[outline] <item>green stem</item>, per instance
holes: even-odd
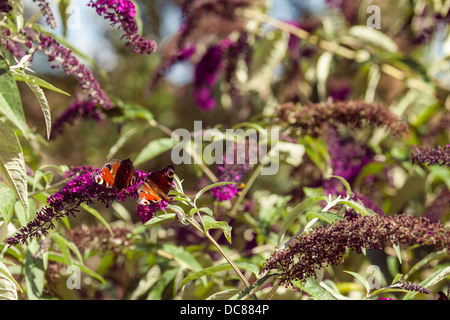
[[[186,220],[200,232],[206,236],[216,247],[221,255],[225,258],[230,265],[235,271],[247,287],[251,286],[245,277],[239,269],[229,257],[215,240],[209,233],[209,232],[204,230],[193,218],[187,218]]]
[[[230,217],[234,216],[236,212],[238,207],[242,202],[245,196],[252,185],[256,179],[259,175],[264,164],[260,163],[255,169],[246,184],[244,188],[241,192],[239,196],[233,204],[233,205],[230,212]]]

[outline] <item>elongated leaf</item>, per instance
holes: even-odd
[[[20,285],[17,282],[13,277],[7,267],[1,262],[0,263],[0,300],[18,300],[17,289],[20,289]]]
[[[426,287],[424,288],[429,288],[443,280],[450,276],[450,266],[448,266],[437,270],[426,279],[419,284],[421,286]],[[413,298],[417,293],[418,292],[414,292],[407,294],[404,298],[404,300],[407,300]]]
[[[201,277],[211,275],[223,271],[231,269],[231,265],[227,263],[224,263],[219,265],[206,268],[192,274],[183,279],[180,283],[180,289],[183,289],[185,285],[189,282],[197,279]],[[250,262],[244,261],[235,261],[234,263],[238,268],[248,270],[255,274],[257,276],[259,272],[259,267],[255,264]]]
[[[43,264],[43,258],[33,258],[32,253],[28,250],[25,263],[25,278],[26,282],[27,294],[28,298],[33,300],[41,298],[44,286],[45,272]]]
[[[110,149],[106,156],[107,159],[115,157],[114,156],[118,150],[128,143],[128,141],[132,138],[134,134],[138,132],[140,130],[136,127],[132,127],[132,128],[123,133],[116,142]]]
[[[25,137],[29,138],[29,131],[25,121],[25,119],[20,118],[17,114],[8,103],[1,92],[0,93],[0,114],[2,114],[18,129],[23,133]]]
[[[405,276],[405,278],[407,278],[423,267],[431,262],[431,261],[442,258],[448,255],[447,250],[448,249],[444,249],[436,252],[432,252],[426,256],[418,262],[413,266],[412,266],[408,272]]]
[[[176,276],[179,271],[179,268],[173,268],[175,269],[170,269],[161,274],[161,275],[157,283],[155,284],[150,292],[147,297],[148,300],[160,300],[162,299],[162,295],[166,287],[174,280]]]
[[[280,246],[286,231],[293,222],[303,213],[314,205],[321,201],[327,200],[326,196],[314,196],[304,200],[289,211],[280,228],[278,236],[277,246]]]
[[[197,193],[195,196],[194,200],[194,204],[196,204],[196,200],[204,193],[209,190],[213,189],[215,187],[223,185],[232,184],[237,184],[234,182],[219,182],[207,186],[203,188],[199,191]]]
[[[267,274],[262,277],[256,281],[251,285],[230,298],[230,300],[242,300],[249,296],[253,294],[268,284],[274,280],[272,279],[279,277],[279,274],[274,273],[276,274]]]
[[[2,96],[0,99],[0,113],[2,113],[18,128],[23,132],[25,136],[28,136],[28,130],[26,124],[25,118],[18,88],[16,82],[13,77],[10,71],[8,62],[0,54],[0,93]]]
[[[317,218],[323,220],[329,223],[332,223],[338,220],[345,220],[345,218],[337,214],[329,212],[314,212],[310,211],[305,214],[305,217],[307,221],[312,220],[310,219]]]
[[[15,80],[18,81],[23,81],[27,83],[29,85],[34,85],[38,86],[42,88],[48,89],[55,92],[63,94],[67,96],[70,96],[70,94],[58,88],[44,80],[38,77],[31,75],[23,73],[13,72],[12,74]]]
[[[145,223],[145,225],[155,225],[168,221],[172,220],[176,218],[176,214],[174,213],[168,213],[166,214],[162,214],[154,217]]]
[[[337,298],[331,293],[323,287],[318,282],[311,278],[307,278],[302,282],[296,281],[292,283],[302,290],[308,293],[309,295],[318,300],[337,300]]]
[[[335,178],[341,181],[345,187],[346,188],[346,192],[347,196],[351,195],[352,193],[352,191],[350,185],[343,177],[335,175],[331,175],[330,177]]]
[[[205,227],[206,231],[210,229],[221,229],[223,232],[225,237],[230,244],[231,242],[231,233],[232,227],[228,225],[228,223],[224,221],[216,221],[213,217],[209,216],[203,216],[203,220]]]
[[[141,164],[152,159],[161,154],[171,149],[180,142],[174,141],[170,138],[162,138],[160,139],[154,140],[148,143],[141,151],[137,156],[135,160],[135,164]]]
[[[169,244],[165,244],[162,248],[163,251],[168,253],[172,255],[174,260],[180,263],[181,265],[189,267],[190,269],[195,271],[199,271],[203,268],[201,265],[193,255],[183,247],[179,247],[174,245]]]
[[[344,270],[344,272],[345,272],[353,276],[361,282],[364,286],[366,290],[366,294],[368,294],[369,293],[371,289],[370,285],[366,279],[357,273],[349,271]]]
[[[7,225],[10,221],[12,217],[14,211],[14,207],[16,200],[16,196],[15,196],[13,191],[5,185],[4,184],[0,182],[0,215],[3,219]]]
[[[112,229],[111,228],[108,223],[99,212],[95,209],[86,205],[87,204],[81,204],[81,207],[87,211],[96,218],[107,228],[111,235],[113,235]]]
[[[190,216],[192,216],[197,212],[203,212],[208,214],[212,216],[213,215],[213,211],[210,208],[206,207],[202,207],[200,208],[192,208],[190,211]]]
[[[50,139],[51,129],[52,125],[51,120],[51,113],[49,105],[45,95],[43,91],[39,85],[27,82],[27,84],[30,88],[36,97],[40,105],[44,115],[44,119],[46,124],[46,127],[47,139]]]
[[[24,207],[26,215],[28,216],[29,205],[28,204],[27,176],[24,158],[21,145],[14,131],[4,122],[0,120],[0,137],[3,137],[0,141],[0,172],[7,181],[14,191]]]
[[[238,289],[228,289],[218,292],[217,292],[206,298],[205,300],[225,300],[229,299],[239,293],[241,291]]]

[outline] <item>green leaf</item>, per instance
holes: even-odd
[[[33,258],[31,250],[37,250],[38,245],[35,239],[33,239],[33,242],[30,246],[29,250],[27,251],[25,265],[25,279],[26,283],[27,295],[30,300],[41,299],[43,290],[45,278],[45,272],[42,258]]]
[[[173,268],[175,269],[170,269],[162,273],[157,283],[155,284],[150,292],[147,297],[147,300],[161,300],[162,298],[163,293],[168,285],[174,280],[176,276],[179,271],[179,268]]]
[[[13,72],[12,74],[15,80],[18,81],[23,81],[25,82],[29,85],[33,85],[38,86],[42,88],[48,89],[55,92],[63,94],[67,96],[71,96],[70,94],[58,88],[44,80],[38,77],[20,72]]]
[[[314,279],[310,278],[306,278],[303,282],[297,281],[293,281],[292,283],[299,288],[307,293],[314,298],[318,300],[338,300],[334,295],[323,287],[317,282]]]
[[[40,105],[43,112],[46,125],[47,140],[48,139],[50,139],[51,129],[52,125],[51,120],[51,113],[49,105],[45,95],[43,91],[40,86],[32,83],[27,82],[27,84],[35,95]]]
[[[4,122],[0,120],[0,137],[3,137],[0,141],[0,172],[14,191],[24,207],[27,217],[29,208],[28,201],[27,176],[24,158],[21,145],[14,131]]]
[[[53,232],[51,236],[52,238],[58,245],[62,254],[63,254],[67,263],[65,264],[69,265],[72,264],[72,255],[69,249],[75,254],[78,259],[78,261],[82,262],[83,261],[82,256],[77,246],[72,242],[62,235],[56,232]]]
[[[294,207],[289,211],[280,228],[278,236],[277,246],[280,246],[286,231],[293,222],[294,221],[307,210],[316,204],[321,201],[327,200],[326,196],[312,196],[314,197],[307,198],[300,203]]]
[[[210,208],[206,207],[203,207],[199,208],[192,208],[189,213],[191,217],[197,212],[203,212],[208,214],[212,216],[213,216],[213,212]]]
[[[344,204],[356,210],[359,214],[363,215],[367,215],[369,211],[362,203],[354,201],[355,200],[348,200],[342,199],[337,202],[337,203],[342,204]]]
[[[230,300],[242,300],[251,295],[255,293],[268,284],[272,282],[275,278],[279,277],[279,274],[275,273],[273,274],[267,274],[256,281],[248,287],[238,293],[230,298]]]
[[[16,197],[14,193],[7,186],[0,182],[0,215],[3,219],[7,225],[10,221],[12,217],[14,210],[14,206],[16,201]]]
[[[228,225],[228,223],[224,221],[216,221],[213,217],[209,216],[203,216],[203,221],[205,228],[206,232],[210,229],[221,229],[223,232],[225,237],[230,244],[231,242],[231,233],[232,227]]]
[[[419,284],[421,286],[426,287],[424,288],[429,288],[450,276],[450,266],[448,266],[437,270],[426,279]],[[417,293],[418,292],[413,292],[408,294],[402,299],[407,300],[408,300],[414,297]]]
[[[405,276],[405,278],[408,278],[417,271],[432,261],[448,256],[447,249],[444,249],[436,252],[432,252],[426,256],[409,269],[408,273]]]
[[[162,247],[162,251],[166,252],[172,255],[174,260],[178,262],[181,266],[186,266],[190,269],[195,271],[199,271],[203,268],[201,265],[193,255],[183,247],[176,246],[171,244],[164,244]]]
[[[132,128],[126,131],[122,134],[120,136],[115,143],[111,147],[108,152],[106,156],[106,159],[113,158],[114,156],[118,151],[121,148],[128,143],[131,138],[140,130],[136,127],[132,127]]]
[[[345,220],[345,218],[337,214],[329,212],[316,212],[310,211],[305,214],[305,217],[307,221],[316,218],[323,220],[329,223],[332,223],[338,220]]]
[[[195,196],[194,200],[194,204],[196,204],[197,199],[204,193],[218,186],[230,184],[237,184],[234,182],[220,182],[209,185],[203,188],[199,191],[197,193]]]
[[[352,192],[350,185],[343,177],[335,175],[332,175],[329,177],[334,178],[335,178],[341,181],[345,187],[346,188],[346,192],[347,196],[349,196],[353,193]]]
[[[229,263],[224,263],[222,264],[206,268],[192,274],[188,276],[181,281],[179,285],[182,290],[185,285],[189,282],[205,276],[211,275],[223,271],[228,270],[232,268]],[[244,261],[234,261],[234,263],[238,268],[248,270],[257,276],[259,272],[259,267],[255,264],[250,262]]]
[[[108,223],[99,212],[95,209],[83,203],[82,202],[81,207],[84,209],[96,218],[107,228],[111,235],[113,235],[113,232],[111,228]]]
[[[176,218],[176,214],[174,213],[165,213],[167,214],[162,214],[154,217],[145,223],[145,225],[156,225],[167,221],[172,220]]]
[[[159,138],[161,139],[154,140],[148,143],[141,151],[137,156],[134,162],[136,165],[141,164],[152,159],[161,154],[171,149],[180,142],[174,141],[170,138]]]
[[[398,259],[400,264],[402,264],[401,249],[399,244],[393,244],[393,248],[396,253]]]
[[[205,300],[225,300],[229,299],[239,293],[241,291],[238,289],[225,289],[227,290],[220,291],[213,294],[206,298]]]
[[[30,137],[29,130],[26,124],[25,119],[20,118],[14,111],[8,103],[2,93],[0,91],[0,114],[2,114],[18,129],[23,133],[25,137],[29,138]]]
[[[357,273],[349,271],[344,270],[344,272],[349,274],[353,276],[359,280],[364,286],[366,290],[366,294],[369,294],[371,289],[370,285],[366,279]]]
[[[10,71],[8,62],[0,54],[0,112],[4,114],[12,123],[24,133],[24,135],[28,136],[28,128],[27,128],[19,91],[16,82],[13,77]]]
[[[21,290],[20,286],[11,274],[7,267],[1,262],[0,263],[0,300],[18,300],[17,289]]]

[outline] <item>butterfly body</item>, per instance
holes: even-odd
[[[148,205],[162,200],[169,201],[167,196],[171,186],[173,180],[174,174],[174,168],[171,164],[164,169],[159,171],[155,171],[148,175],[144,182],[137,188],[137,191],[139,196],[138,203],[142,205]]]
[[[132,161],[129,158],[124,160],[110,159],[105,163],[100,172],[94,172],[93,177],[96,183],[100,184],[104,184],[108,187],[115,188],[121,191],[121,190],[134,184],[136,179],[136,175]]]

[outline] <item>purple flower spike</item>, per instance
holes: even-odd
[[[84,101],[78,100],[67,108],[66,110],[62,112],[59,116],[54,122],[52,126],[51,139],[54,139],[63,132],[65,124],[73,124],[76,119],[80,118],[84,120],[94,119],[97,122],[101,122],[104,118],[104,113],[99,109],[95,107],[93,100]]]
[[[165,201],[166,200],[161,200],[161,201],[147,205],[139,205],[137,208],[137,212],[138,214],[141,218],[142,223],[144,224],[155,216],[156,211],[160,210],[165,210],[169,202]]]
[[[101,106],[106,109],[111,109],[113,105],[109,98],[101,88],[97,80],[92,73],[87,67],[80,63],[78,59],[74,56],[70,50],[60,45],[56,40],[49,36],[45,36],[41,34],[39,37],[39,43],[38,50],[48,56],[48,60],[53,63],[52,68],[58,68],[57,61],[61,63],[62,68],[67,76],[74,75],[76,78],[82,90],[87,93],[88,99],[92,100],[93,104]],[[26,31],[29,40],[32,41],[34,33],[31,29]]]
[[[140,54],[150,54],[156,50],[157,46],[155,42],[147,39],[137,34],[138,32],[138,26],[134,18],[136,15],[136,10],[133,2],[126,0],[91,0],[88,5],[95,9],[98,14],[111,22],[111,26],[115,26],[116,24],[120,24],[124,32],[122,38],[124,37],[128,39],[127,45],[133,46],[133,51]]]
[[[210,47],[195,67],[194,80],[195,100],[199,108],[205,111],[209,111],[215,108],[216,103],[211,93],[212,86],[214,86],[217,81],[218,75],[223,67],[222,57],[224,49],[230,46],[230,41],[225,38],[219,45]]]
[[[71,215],[75,217],[79,210],[80,205],[84,203],[91,205],[98,201],[103,203],[108,208],[110,203],[116,201],[124,201],[130,196],[135,199],[137,198],[137,186],[147,175],[145,172],[137,171],[137,183],[121,191],[101,185],[97,184],[92,177],[92,173],[100,169],[94,170],[91,167],[78,167],[71,170],[66,176],[73,177],[65,186],[47,199],[48,205],[44,207],[36,213],[35,218],[25,226],[19,229],[15,236],[7,240],[8,245],[16,245],[21,242],[25,243],[28,238],[45,236],[49,229],[54,229],[54,220],[60,220],[64,217]]]

